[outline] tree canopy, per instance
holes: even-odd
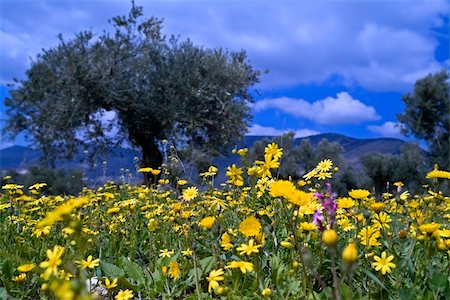
[[[402,132],[407,135],[412,135],[427,142],[432,159],[442,167],[445,168],[450,168],[450,154],[449,150],[450,140],[450,99],[449,94],[450,90],[449,75],[448,71],[442,71],[427,76],[419,80],[415,84],[414,91],[405,95],[402,99],[406,106],[405,111],[397,116],[399,121],[402,125]]]
[[[160,144],[164,140],[178,147],[198,149],[211,155],[216,155],[245,133],[251,117],[249,103],[253,101],[249,88],[259,80],[260,73],[251,66],[244,51],[232,52],[220,48],[208,49],[194,45],[189,39],[182,41],[177,37],[166,38],[162,33],[162,21],[156,18],[144,18],[142,8],[133,5],[128,15],[113,18],[110,22],[114,27],[114,32],[98,34],[88,31],[78,33],[74,38],[67,40],[60,35],[58,45],[39,54],[26,72],[27,78],[11,85],[10,97],[5,100],[8,118],[5,131],[11,138],[22,132],[26,133],[36,147],[42,150],[48,159],[71,158],[80,146],[100,148],[122,144],[125,140],[142,151],[142,166],[159,167],[162,161]]]

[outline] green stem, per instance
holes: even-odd
[[[193,257],[193,261],[195,273],[195,280],[197,296],[197,299],[201,299],[200,289],[199,282],[197,266],[196,259],[195,251],[194,250],[192,255]]]
[[[339,283],[337,276],[336,269],[336,260],[335,255],[336,257],[336,253],[335,249],[330,249],[331,261],[332,269],[331,267],[333,282],[334,287],[333,290],[335,297],[333,297],[337,300],[340,300],[341,298],[340,292]]]

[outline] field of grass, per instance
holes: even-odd
[[[412,195],[405,190],[401,182],[394,183],[381,197],[376,197],[366,190],[351,190],[348,195],[336,195],[328,181],[338,169],[328,160],[322,161],[299,181],[277,180],[276,173],[282,158],[282,150],[275,144],[269,144],[261,161],[249,162],[245,159],[246,151],[242,149],[235,154],[242,156],[243,166],[230,166],[227,171],[228,182],[216,188],[213,183],[217,170],[214,166],[200,175],[204,183],[200,186],[191,186],[181,178],[170,187],[165,170],[140,169],[161,179],[151,187],[108,184],[95,190],[86,189],[77,197],[47,196],[42,193],[45,183],[39,183],[26,189],[9,180],[0,196],[0,299],[208,299],[212,298],[247,299],[448,299],[450,294],[450,198],[439,190],[450,178],[450,172],[435,170],[428,172],[429,183],[420,194]]]

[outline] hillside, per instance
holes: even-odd
[[[95,160],[94,168],[90,170],[87,161],[86,155],[80,151],[72,161],[59,161],[56,165],[61,168],[72,169],[79,169],[84,170],[87,177],[92,181],[99,178],[118,180],[127,168],[136,177],[134,158],[139,156],[139,151],[125,148],[110,148],[106,155],[100,156]],[[327,133],[296,139],[296,144],[300,143],[304,139],[309,139],[314,148],[321,140],[326,139],[331,142],[338,142],[344,149],[343,157],[345,162],[357,167],[360,165],[359,160],[362,155],[371,152],[375,152],[383,154],[399,154],[404,141],[398,139],[388,138],[364,139],[358,139],[338,134],[330,133]],[[30,165],[38,164],[41,153],[33,149],[21,146],[14,146],[0,150],[0,170],[3,174],[7,170],[13,169],[20,171],[25,171]],[[214,160],[214,164],[222,170],[231,164],[239,162],[239,156],[231,155],[227,157],[220,157]],[[274,137],[254,136],[244,136],[246,137],[235,145],[238,147],[246,147],[250,148],[255,142],[266,138],[270,139]],[[224,174],[220,174],[219,180],[224,178]]]

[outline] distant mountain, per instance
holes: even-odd
[[[84,170],[87,177],[92,181],[99,178],[117,180],[125,173],[127,169],[136,177],[135,157],[140,157],[139,151],[125,148],[109,148],[106,155],[96,157],[94,167],[91,171],[87,162],[86,154],[80,151],[73,160],[56,162],[59,168],[74,169],[79,169]],[[362,155],[372,152],[383,154],[400,154],[402,145],[406,142],[402,140],[391,138],[359,139],[333,133],[325,133],[302,138],[298,138],[294,141],[298,144],[304,139],[308,139],[315,148],[321,140],[326,139],[331,142],[336,142],[342,146],[344,150],[343,157],[345,162],[357,167],[360,166],[359,160]],[[13,146],[0,150],[0,171],[4,171],[10,169],[21,170],[25,170],[32,165],[37,164],[42,152],[33,149],[21,146]],[[239,164],[239,158],[236,154],[223,157],[219,157],[214,160],[214,164],[222,171],[220,175],[219,181],[224,179],[224,174],[223,170],[228,166],[234,163]],[[245,136],[243,140],[237,142],[236,147],[242,148],[245,147],[250,148],[256,142],[266,138],[270,140],[275,137],[269,136]]]
[[[117,180],[122,175],[128,173],[135,173],[135,165],[134,158],[140,156],[139,151],[125,148],[109,148],[105,154],[99,155],[94,159],[94,163],[91,169],[89,159],[89,155],[81,151],[75,155],[74,159],[67,161],[57,161],[55,164],[58,168],[83,170],[86,177],[92,181],[102,178],[102,181],[109,180]],[[7,170],[15,170],[19,172],[23,172],[31,166],[35,165],[39,165],[39,158],[43,155],[40,151],[21,146],[13,146],[0,150],[0,170],[3,174]]]
[[[25,168],[30,165],[37,161],[41,155],[39,151],[26,147],[16,145],[0,150],[0,169],[20,169]]]
[[[384,138],[362,139],[353,138],[343,135],[332,133],[323,133],[325,134],[320,134],[303,138],[295,139],[299,144],[302,139],[309,139],[313,147],[316,147],[321,140],[326,139],[331,142],[335,142],[341,145],[344,150],[343,157],[345,162],[355,165],[360,165],[359,160],[362,155],[369,153],[375,153],[396,155],[401,153],[401,149],[405,142],[399,139],[391,138]]]

